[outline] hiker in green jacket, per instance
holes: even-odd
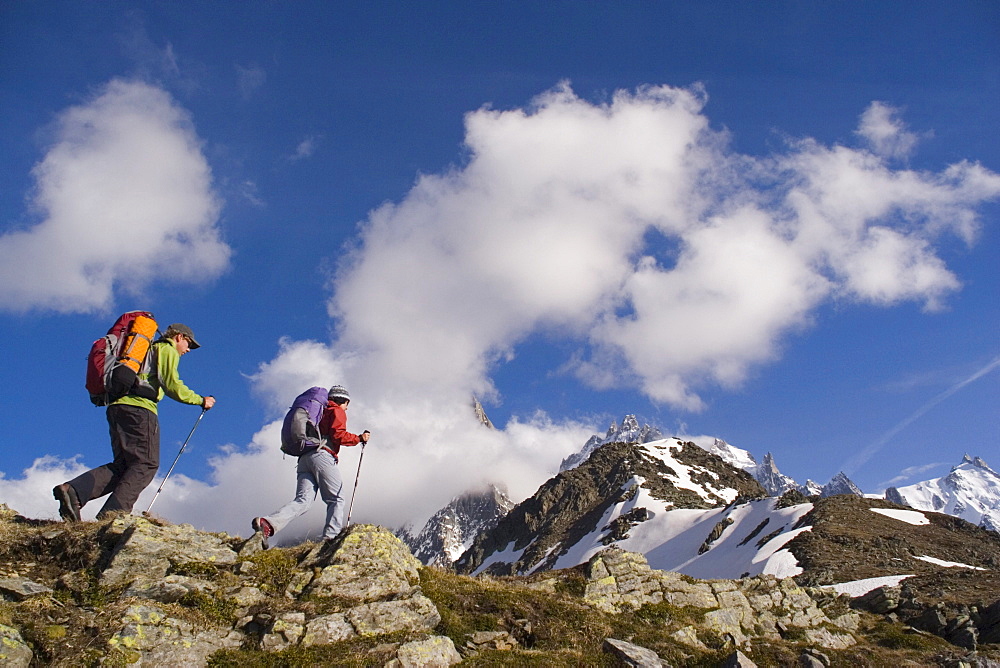
[[[157,409],[158,402],[165,395],[181,403],[200,406],[207,411],[215,405],[215,397],[198,395],[179,378],[178,369],[180,357],[199,346],[190,327],[177,323],[169,326],[162,338],[154,342],[150,354],[154,356],[151,372],[145,376],[140,374],[139,381],[133,391],[108,405],[107,413],[113,456],[112,462],[90,470],[73,479],[54,488],[52,492],[60,504],[59,515],[67,521],[81,521],[81,508],[91,500],[111,494],[97,515],[98,520],[118,511],[130,512],[141,493],[154,478],[159,466],[160,436]]]

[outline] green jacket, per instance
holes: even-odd
[[[204,397],[192,391],[179,377],[178,368],[180,357],[173,341],[169,339],[162,339],[155,342],[150,354],[155,356],[155,362],[153,370],[147,374],[140,374],[140,378],[145,380],[157,390],[157,401],[133,395],[127,395],[115,401],[110,405],[131,405],[145,408],[157,414],[157,403],[165,394],[171,398],[179,402],[192,405],[203,405]]]

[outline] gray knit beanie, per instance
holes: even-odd
[[[328,394],[328,399],[335,400],[350,401],[350,397],[349,393],[345,387],[336,384],[335,386],[331,387]]]

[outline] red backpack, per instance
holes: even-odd
[[[120,316],[104,336],[94,341],[87,359],[86,387],[95,406],[105,406],[128,394],[133,394],[156,400],[158,393],[149,383],[141,382],[137,376],[141,373],[148,373],[152,366],[151,345],[159,329],[152,313],[145,311],[130,311]]]

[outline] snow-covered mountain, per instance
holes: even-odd
[[[396,533],[424,565],[448,567],[469,547],[476,536],[494,527],[500,519],[510,511],[514,504],[508,496],[506,490],[496,485],[489,485],[485,490],[470,492],[457,497],[433,515],[416,535],[404,528]]]
[[[794,579],[800,586],[825,587],[854,596],[907,579],[909,587],[928,587],[937,592],[961,585],[965,593],[958,605],[993,606],[1000,578],[1000,536],[964,521],[938,513],[903,508],[889,501],[847,493],[807,500],[795,489],[778,498],[770,497],[749,474],[690,442],[672,438],[642,444],[613,442],[597,447],[586,461],[547,480],[534,495],[513,508],[492,530],[482,533],[455,563],[456,571],[467,574],[522,575],[578,567],[611,545],[643,556],[650,567],[708,580],[738,579],[761,574]],[[843,476],[831,488],[846,484]]]
[[[691,437],[690,440],[707,451],[717,455],[732,466],[747,471],[763,486],[770,496],[779,496],[789,490],[805,491],[794,479],[784,475],[779,471],[772,454],[768,451],[760,465],[749,451],[734,446],[719,438],[702,436],[700,437]]]
[[[761,463],[748,451],[730,444],[720,438],[708,436],[682,437],[718,457],[732,466],[744,470],[754,477],[771,496],[780,496],[790,490],[796,490],[807,496],[827,496],[844,493],[862,495],[861,491],[845,474],[840,473],[824,486],[809,480],[803,485],[798,484],[794,479],[781,473],[776,464],[772,454],[768,452]],[[664,438],[659,429],[645,424],[640,428],[635,415],[625,415],[620,427],[613,422],[605,436],[593,435],[579,452],[566,458],[560,466],[560,472],[581,464],[598,447],[604,444],[614,442],[644,443]]]
[[[1000,474],[994,471],[980,457],[970,457],[967,453],[960,464],[952,468],[946,476],[903,487],[889,487],[885,493],[885,498],[901,505],[907,505],[915,509],[939,512],[959,517],[987,529],[1000,532]]]
[[[791,532],[797,518],[809,511],[808,503],[796,508],[777,508],[777,499],[768,499],[765,491],[750,475],[690,442],[667,438],[641,444],[613,441],[596,448],[584,462],[551,478],[533,496],[516,506],[494,529],[479,536],[455,565],[460,572],[511,574],[575,566],[612,543],[627,550],[645,553],[651,566],[686,573],[696,577],[729,577],[766,572],[786,574],[779,536]],[[713,544],[730,525],[739,523],[744,540],[740,557],[726,556],[724,573],[711,554]]]
[[[864,496],[861,490],[841,471],[824,486],[808,479],[803,485],[780,472],[771,453],[767,453],[759,464],[751,453],[715,437],[691,437],[663,439],[660,430],[645,424],[640,427],[635,415],[626,415],[619,425],[613,422],[605,435],[593,435],[579,452],[562,461],[559,476],[585,464],[602,447],[613,443],[644,445],[671,442],[682,448],[689,443],[736,469],[748,473],[763,489],[765,495],[776,498],[791,490],[807,497],[826,498],[839,495]],[[902,488],[891,488],[885,492],[885,499],[898,504],[957,516],[988,529],[1000,532],[1000,477],[980,459],[967,457],[946,477]],[[417,537],[402,529],[399,534],[424,563],[441,565],[453,563],[473,542],[478,527],[491,527],[512,505],[508,498],[505,504],[479,506],[479,510],[470,510],[474,503],[457,499],[433,516]],[[604,541],[615,532],[628,532],[628,523],[649,514],[650,518],[665,511],[633,499],[609,520],[610,533],[600,539]],[[643,486],[630,478],[627,487],[633,495]],[[719,511],[706,511],[704,522],[717,515]],[[580,491],[566,488],[564,492],[578,498]],[[562,503],[559,499],[551,498],[545,503],[550,506]],[[667,467],[667,479],[675,472],[672,464]],[[627,496],[627,490],[616,490],[618,496]],[[754,502],[759,514],[763,502]],[[695,524],[702,522],[688,518]]]
[[[560,466],[559,470],[564,471],[572,468],[587,460],[593,451],[602,445],[615,442],[634,443],[645,443],[662,439],[663,435],[659,429],[645,423],[641,428],[635,415],[625,415],[620,426],[613,422],[604,436],[594,435],[586,442],[580,451],[564,459]]]

